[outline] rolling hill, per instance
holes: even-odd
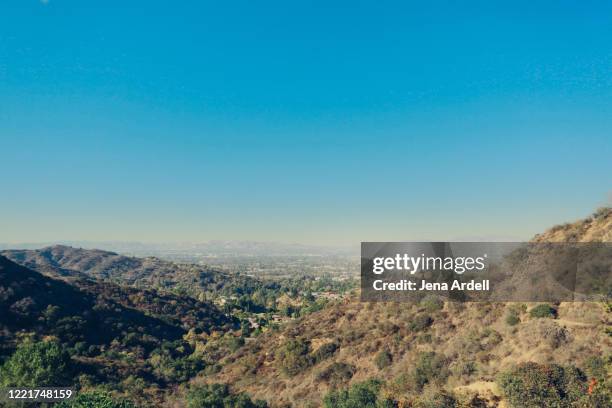
[[[252,291],[262,283],[245,275],[230,274],[198,265],[175,263],[152,257],[144,258],[130,257],[107,251],[91,249],[83,249],[60,245],[34,250],[7,250],[0,252],[0,254],[17,263],[50,276],[63,277],[85,276],[140,288],[154,288],[183,293],[202,299],[210,296],[238,294]]]
[[[16,264],[0,255],[0,360],[10,354],[20,342],[46,339],[57,339],[63,346],[72,350],[74,365],[74,375],[97,382],[117,382],[133,377],[142,377],[161,386],[185,380],[192,374],[183,372],[202,369],[204,362],[188,360],[193,351],[183,337],[190,333],[204,335],[236,329],[237,322],[221,312],[212,304],[198,301],[190,297],[159,293],[155,290],[145,290],[74,276],[67,280],[55,279]],[[192,364],[192,368],[164,367],[164,364]]]

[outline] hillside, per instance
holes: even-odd
[[[233,323],[213,305],[195,300],[189,297],[182,297],[170,294],[161,294],[154,290],[144,290],[88,279],[72,279],[68,282],[47,277],[12,262],[0,255],[0,273],[2,278],[0,282],[3,288],[2,304],[7,308],[3,314],[3,323],[12,322],[19,325],[27,324],[28,320],[17,318],[16,306],[8,306],[13,302],[24,305],[28,303],[27,310],[34,313],[50,306],[60,307],[56,317],[72,313],[84,314],[96,304],[109,303],[108,309],[112,311],[113,318],[120,319],[136,310],[146,318],[150,316],[158,319],[153,326],[167,326],[169,322],[173,331],[178,328],[182,331],[194,328],[203,331],[210,332]],[[170,333],[164,332],[160,334],[172,337]],[[23,300],[31,298],[32,302]]]
[[[195,373],[182,373],[169,367],[164,368],[164,364],[189,364],[190,346],[183,339],[189,332],[204,335],[236,328],[236,322],[222,313],[211,304],[197,301],[192,298],[157,293],[156,291],[122,287],[109,282],[97,282],[90,279],[73,278],[69,281],[54,279],[16,264],[0,255],[0,360],[12,352],[17,344],[28,338],[33,340],[54,338],[73,351],[75,364],[75,375],[84,374],[83,381],[119,382],[135,375],[148,379],[151,383],[161,385],[184,380]],[[191,370],[204,368],[204,362],[194,362]]]
[[[261,283],[246,276],[226,273],[209,269],[198,265],[175,263],[152,257],[144,258],[130,257],[107,251],[83,249],[60,245],[56,245],[37,250],[7,250],[0,252],[0,254],[19,264],[40,272],[54,276],[76,276],[84,274],[97,279],[101,279],[142,288],[156,288],[185,293],[198,298],[239,293],[253,290]]]
[[[548,230],[541,234],[537,234],[531,242],[612,242],[612,207],[602,207],[589,217],[570,223],[558,225]]]
[[[453,406],[447,397],[471,407],[508,407],[511,403],[500,389],[500,374],[523,367],[521,363],[536,362],[535,370],[550,370],[553,363],[569,367],[581,377],[577,387],[580,398],[589,399],[582,406],[610,406],[610,358],[612,351],[611,309],[609,304],[581,302],[546,305],[518,303],[444,303],[433,298],[426,298],[418,304],[402,303],[362,303],[355,297],[285,325],[280,331],[266,333],[224,360],[222,370],[212,378],[203,376],[193,381],[194,384],[221,382],[231,384],[236,391],[247,392],[253,397],[267,400],[274,407],[319,407],[329,391],[359,387],[362,381],[377,379],[383,381],[379,393],[390,397],[402,406],[433,407]],[[585,220],[550,229],[534,238],[537,242],[558,241],[609,241],[612,231],[612,210],[604,209]],[[586,380],[599,384],[597,390],[602,393],[605,405],[596,405]],[[598,371],[594,367],[605,367],[609,368]]]
[[[345,287],[348,283],[302,276],[282,283],[266,282],[243,276],[233,276],[192,265],[175,264],[152,258],[143,259],[126,257],[106,251],[77,249],[58,246],[36,251],[13,250],[4,252],[16,261],[0,256],[0,385],[5,381],[1,367],[16,355],[26,355],[31,352],[29,347],[44,349],[49,341],[58,343],[58,347],[69,355],[72,368],[57,370],[80,390],[96,389],[102,386],[143,406],[159,406],[174,389],[199,373],[212,373],[219,369],[219,361],[243,345],[254,336],[300,314],[306,314],[324,307],[327,298],[302,295],[301,290],[318,293]],[[164,285],[158,285],[160,279],[164,279]],[[22,265],[36,267],[36,271]]]

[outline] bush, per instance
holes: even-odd
[[[418,315],[410,322],[408,326],[410,330],[414,332],[418,332],[423,330],[430,326],[433,322],[433,320],[430,316],[426,314],[421,314],[423,315]]]
[[[189,390],[187,394],[187,408],[263,408],[267,407],[267,403],[260,400],[253,402],[248,395],[244,393],[232,394],[226,384],[210,384],[202,386],[194,387]]]
[[[58,342],[48,341],[50,342],[25,343],[21,344],[14,353],[4,364],[0,369],[0,385],[7,387],[49,387],[70,385],[72,367],[70,357]]]
[[[322,345],[314,352],[314,358],[317,363],[323,361],[332,356],[336,352],[339,347],[338,343],[333,342],[329,342]]]
[[[356,371],[356,367],[350,364],[339,362],[341,363],[335,362],[325,369],[318,373],[317,380],[322,381],[328,382],[334,385],[335,384],[343,383],[351,379]]]
[[[374,361],[379,370],[381,370],[391,365],[392,361],[392,357],[391,353],[387,350],[383,350],[376,354]]]
[[[382,382],[378,380],[370,380],[363,382],[354,384],[350,389],[329,392],[324,398],[323,404],[325,408],[390,408],[395,406],[394,402],[379,396]]]
[[[205,366],[202,359],[191,357],[184,357],[174,358],[163,352],[153,354],[151,358],[148,361],[153,369],[153,373],[159,378],[168,382],[184,382],[195,376],[199,371],[203,370]]]
[[[501,343],[503,339],[500,333],[495,330],[489,328],[483,329],[482,335],[481,342],[480,346],[482,350],[489,350],[493,348],[497,345]]]
[[[557,310],[551,306],[547,304],[540,304],[531,309],[529,313],[532,318],[556,318],[557,314]]]
[[[577,405],[578,407],[583,408],[609,408],[612,404],[611,405],[612,397],[612,388],[609,382],[605,383],[593,383],[592,389],[590,385],[587,395],[583,397]]]
[[[70,400],[61,402],[53,407],[57,408],[133,408],[134,406],[130,401],[114,398],[108,393],[100,391],[88,391],[90,392],[78,393],[77,396]]]
[[[310,343],[301,339],[288,340],[280,350],[277,356],[283,371],[290,376],[294,376],[310,367],[314,362],[314,358],[310,354]]]
[[[602,358],[598,356],[592,356],[587,359],[585,363],[585,370],[589,377],[598,379],[602,380],[606,378],[608,368],[607,367],[609,364]]]
[[[446,380],[449,374],[447,361],[445,357],[438,355],[434,352],[424,352],[419,355],[412,373],[413,385],[416,391],[421,391],[426,384],[434,382],[441,384]]]
[[[517,312],[514,310],[510,310],[506,316],[505,322],[510,326],[514,326],[521,322]]]
[[[586,379],[580,371],[573,367],[562,367],[554,364],[548,365],[530,362],[521,364],[514,369],[502,374],[499,379],[499,384],[505,396],[513,407],[528,408],[553,407],[568,407],[573,406],[586,395]]]
[[[568,331],[564,328],[559,326],[554,322],[545,322],[549,325],[540,325],[538,331],[542,339],[553,349],[557,348],[563,344],[570,342],[570,336]]]

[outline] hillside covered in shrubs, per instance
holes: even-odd
[[[102,250],[75,248],[63,245],[57,245],[35,250],[2,250],[0,254],[17,263],[37,271],[55,276],[87,276],[98,279],[141,288],[156,288],[164,290],[171,290],[197,297],[215,296],[221,294],[227,295],[251,291],[261,283],[256,280],[243,275],[230,274],[199,265],[176,263],[153,257],[141,258],[125,256],[112,252]]]
[[[223,369],[214,376],[199,376],[193,383],[219,382],[232,384],[236,389],[266,400],[273,406],[318,407],[469,407],[612,407],[611,379],[612,369],[612,304],[605,302],[518,303],[464,303],[444,302],[434,297],[426,297],[417,303],[362,303],[355,297],[288,324],[277,332],[267,333],[222,361]],[[540,241],[579,240],[609,237],[612,230],[612,210],[603,208],[587,219],[561,227],[556,227],[536,237]]]
[[[41,342],[50,342],[56,345],[53,353],[71,356],[52,371],[49,380],[86,385],[99,383],[118,384],[118,389],[132,387],[158,397],[157,389],[183,382],[207,366],[204,357],[193,358],[193,347],[183,338],[189,334],[204,336],[237,328],[237,321],[225,315],[213,305],[190,298],[120,286],[106,282],[98,282],[86,279],[67,282],[45,276],[0,257],[0,359],[10,361],[11,355],[23,345],[37,351]],[[7,372],[6,366],[1,380],[10,383]],[[22,362],[32,360],[32,353],[25,353]],[[25,374],[34,371],[26,365],[20,368]],[[49,385],[49,381],[37,382],[31,379],[32,384]],[[16,380],[15,385],[24,383]]]

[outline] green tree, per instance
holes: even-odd
[[[39,387],[62,386],[70,384],[71,374],[72,369],[70,357],[67,352],[63,349],[59,343],[52,341],[45,341],[32,343],[29,342],[21,344],[14,353],[4,364],[0,369],[0,385],[7,387]]]

